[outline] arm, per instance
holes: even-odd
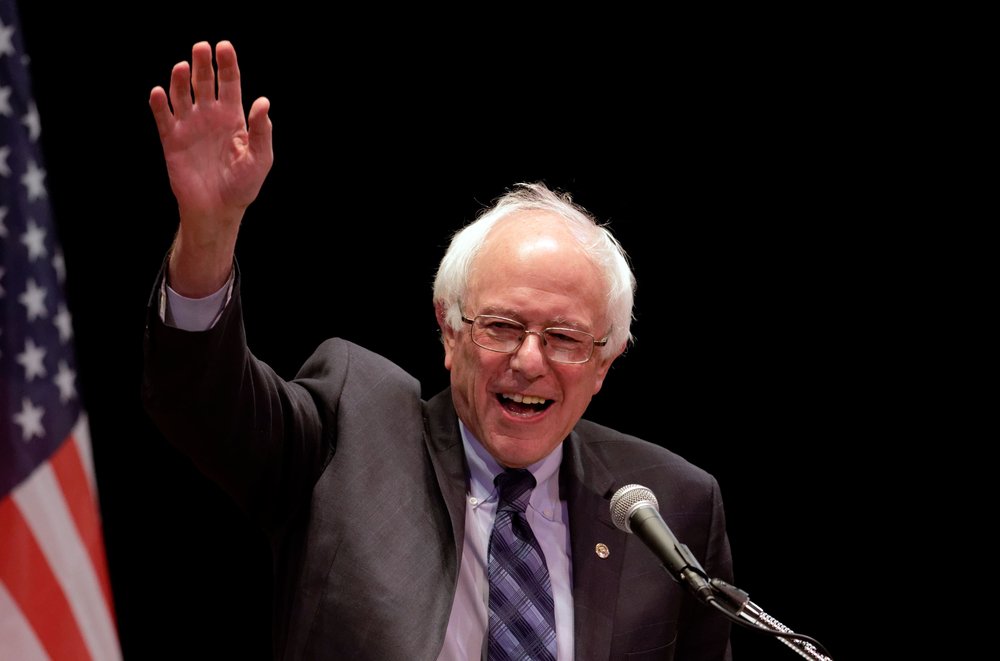
[[[184,297],[201,299],[223,288],[222,315],[216,324],[195,324],[201,332],[187,332],[169,327],[160,309],[162,288],[157,285],[147,319],[143,389],[144,405],[165,437],[194,460],[200,469],[223,486],[267,530],[302,499],[328,451],[322,439],[320,414],[305,389],[288,383],[252,355],[246,345],[233,256],[237,235],[245,210],[256,197],[272,163],[271,134],[267,99],[260,98],[253,104],[248,125],[244,117],[236,55],[231,43],[221,42],[216,46],[218,94],[210,44],[201,42],[193,46],[191,66],[185,62],[173,66],[168,97],[162,86],[153,89],[148,99],[157,125],[171,186],[178,205],[180,225],[164,270],[173,290]],[[230,301],[225,287],[232,273],[235,277]]]
[[[213,68],[211,47],[206,41],[193,45],[191,63],[181,62],[173,66],[169,88],[169,105],[167,93],[160,85],[151,90],[149,101],[159,134],[172,190],[178,204],[180,224],[169,258],[168,277],[174,291],[191,298],[205,297],[221,288],[229,278],[239,227],[246,209],[257,196],[273,161],[271,123],[268,115],[269,101],[261,96],[251,106],[248,123],[244,116],[239,70],[235,50],[229,41],[220,41],[216,47],[217,76]]]
[[[205,331],[189,332],[168,326],[161,319],[154,299],[147,310],[142,387],[143,406],[165,439],[193,461],[201,471],[226,490],[247,514],[266,531],[274,531],[308,498],[311,487],[332,451],[333,435],[323,431],[336,429],[336,416],[330,413],[339,395],[340,378],[336,368],[347,362],[340,355],[329,351],[316,361],[325,366],[330,402],[318,402],[300,383],[288,382],[252,355],[247,345],[242,316],[239,273],[237,268],[231,297],[217,322]]]

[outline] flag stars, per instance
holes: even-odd
[[[8,27],[0,19],[0,56],[7,55],[14,55],[15,51],[13,41],[14,27]]]
[[[41,126],[39,114],[35,103],[30,101],[28,111],[23,117],[21,121],[28,129],[30,138],[32,142],[37,142],[41,132]]]
[[[70,369],[65,361],[60,361],[57,374],[54,378],[54,382],[59,390],[61,402],[65,404],[76,397],[75,383],[76,373]]]
[[[34,435],[40,437],[44,435],[44,430],[41,421],[45,409],[41,406],[35,407],[27,397],[22,399],[22,408],[20,412],[14,414],[14,421],[22,428],[22,441],[29,442]]]
[[[0,115],[11,117],[13,114],[13,109],[10,103],[10,96],[12,92],[12,88],[8,86],[0,86]]]
[[[7,160],[11,152],[10,147],[6,146],[0,146],[0,176],[7,177],[11,175],[11,170]]]
[[[24,367],[25,371],[25,380],[29,382],[36,378],[46,377],[47,372],[43,361],[47,351],[42,347],[36,346],[32,338],[28,337],[25,342],[25,350],[16,356],[16,361]]]
[[[5,269],[2,267],[0,267],[0,298],[3,298],[5,294],[5,291],[3,287],[3,278],[5,274]]]
[[[47,250],[45,244],[46,231],[37,225],[33,219],[28,219],[26,232],[21,237],[21,241],[27,248],[29,261],[34,262],[37,258],[47,256]]]
[[[0,206],[0,238],[7,237],[8,235],[8,231],[5,225],[5,219],[8,213],[8,208],[5,206]]]
[[[58,311],[53,319],[53,323],[59,331],[60,341],[64,344],[68,342],[72,337],[72,322],[70,314],[64,303],[60,303],[58,307]]]
[[[44,300],[47,290],[37,285],[33,278],[28,278],[26,285],[26,290],[20,296],[18,300],[21,304],[25,306],[28,322],[33,321],[38,318],[44,318],[48,316],[48,312],[44,302]]]
[[[65,261],[61,251],[58,247],[53,258],[52,264],[57,276],[58,282],[63,285],[65,278]]]
[[[46,196],[47,192],[44,185],[44,179],[46,175],[46,171],[38,166],[34,161],[29,159],[26,172],[21,178],[21,183],[27,188],[27,197],[29,202],[37,200]]]

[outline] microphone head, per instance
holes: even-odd
[[[651,507],[658,511],[658,501],[651,490],[643,486],[635,484],[629,484],[618,489],[612,497],[610,503],[611,516],[614,524],[618,529],[631,533],[630,521],[633,514],[639,509],[645,507]]]

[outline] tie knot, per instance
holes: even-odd
[[[536,485],[536,480],[528,469],[507,469],[495,477],[494,482],[498,489],[499,508],[512,508],[523,513],[526,508],[530,492]]]

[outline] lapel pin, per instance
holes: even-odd
[[[595,552],[598,557],[602,559],[606,558],[610,555],[610,551],[607,545],[603,543],[597,543],[595,547]]]

